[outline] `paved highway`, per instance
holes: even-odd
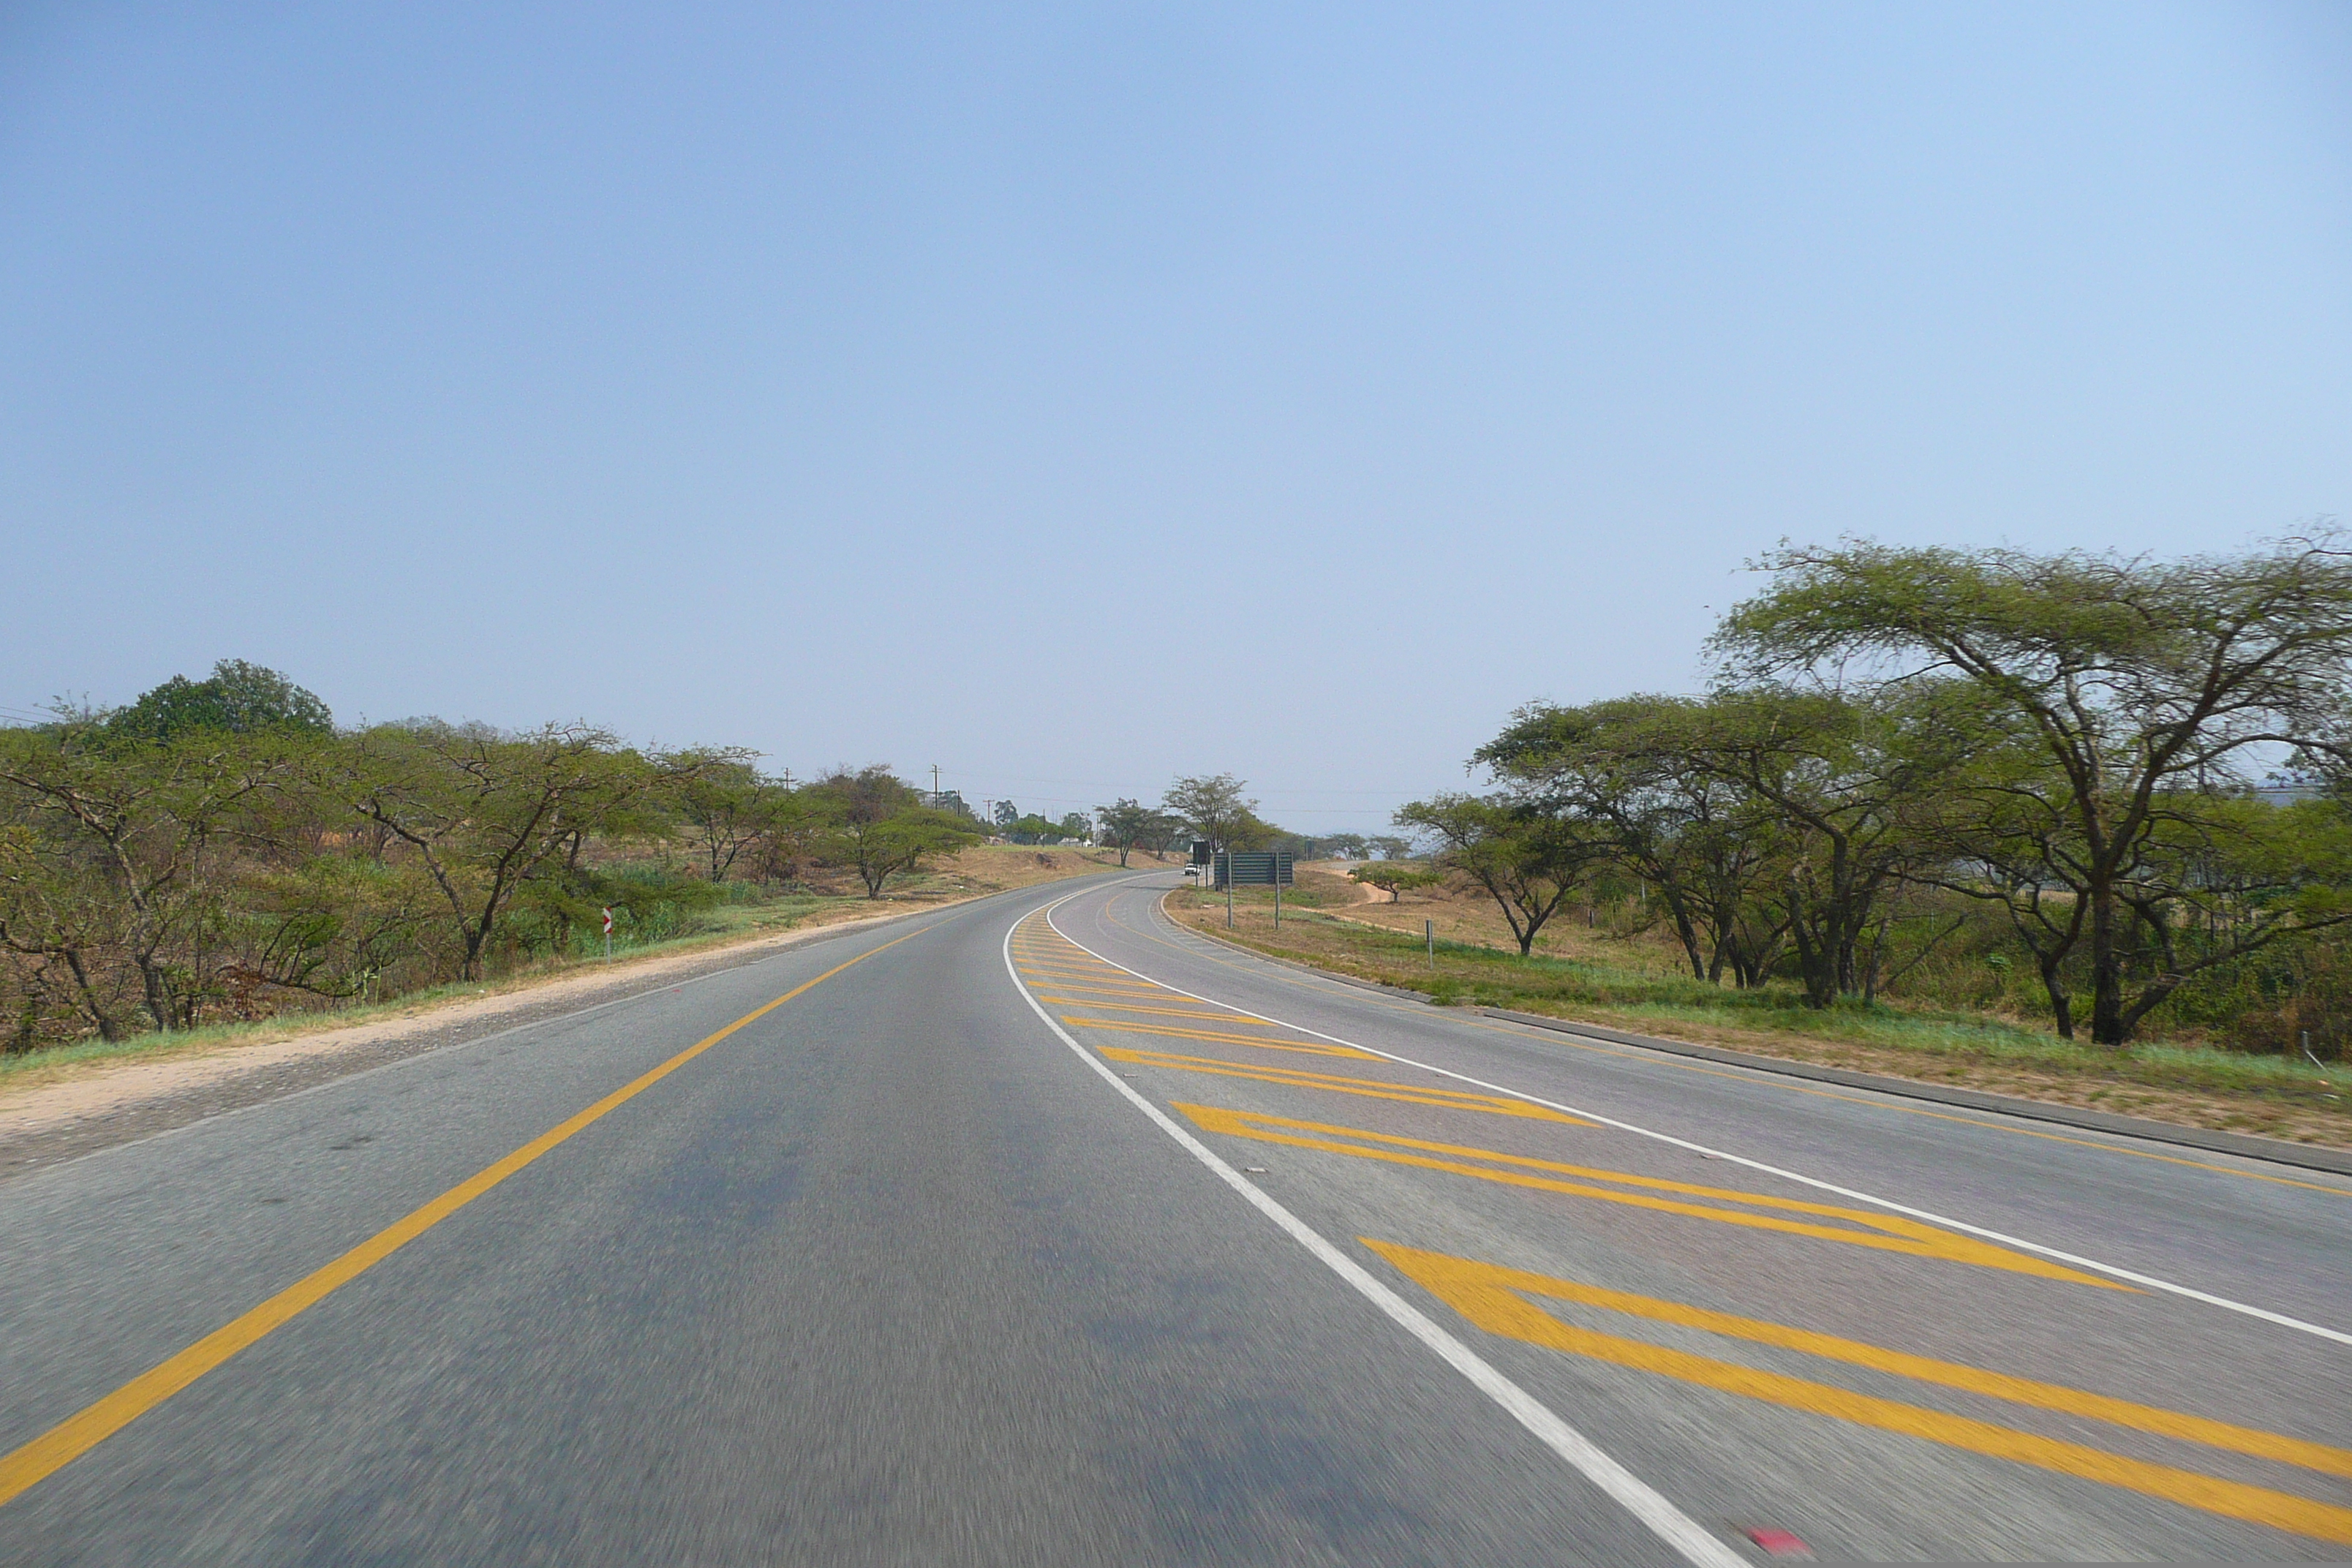
[[[1735,1563],[1809,1551],[1823,1558],[2343,1560],[2352,1544],[2352,1181],[1694,1062],[1426,1007],[1262,962],[1172,927],[1157,910],[1166,876],[1026,890],[815,944],[641,997],[411,1059],[8,1182],[0,1195],[0,1552],[7,1563]]]

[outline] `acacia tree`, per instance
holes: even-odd
[[[197,727],[169,742],[114,737],[99,725],[68,722],[20,735],[0,756],[0,784],[15,795],[20,831],[12,837],[0,879],[0,940],[15,951],[62,962],[72,974],[79,1001],[105,1038],[120,1037],[122,1026],[91,971],[94,958],[117,954],[136,971],[142,1003],[155,1028],[169,1031],[187,1021],[205,976],[200,935],[219,898],[212,875],[215,849],[252,796],[282,782],[287,752],[269,737],[234,737]]]
[[[1474,755],[1531,807],[1580,823],[1628,876],[1655,892],[1695,976],[1719,984],[1727,972],[1742,987],[1759,984],[1777,962],[1790,930],[1786,906],[1779,901],[1788,861],[1786,828],[1731,779],[1692,763],[1692,742],[1709,725],[1705,700],[1635,695],[1573,709],[1538,703],[1519,710],[1505,731]]]
[[[1507,796],[1485,797],[1452,793],[1409,804],[1394,813],[1395,825],[1433,834],[1444,846],[1435,859],[1440,866],[1465,876],[1484,889],[1506,917],[1523,957],[1528,956],[1540,930],[1567,900],[1581,873],[1604,852],[1571,822]]]
[[[1975,732],[1967,696],[1929,681],[1872,690],[1859,696],[1767,688],[1726,692],[1685,710],[1695,721],[1682,742],[1685,766],[1727,783],[1787,830],[1780,903],[1810,1006],[1827,1007],[1837,996],[1874,990],[1878,944],[1868,940],[1886,900],[1916,868],[1937,861],[1937,847],[1925,830],[1942,794],[1969,754]]]
[[[818,832],[819,854],[834,863],[853,867],[870,899],[878,899],[889,879],[915,870],[928,858],[963,848],[981,841],[982,835],[967,816],[921,806],[919,794],[893,776],[887,766],[877,764],[852,773],[844,768],[807,790],[824,823]]]
[[[62,992],[75,1012],[108,1041],[124,1039],[123,1007],[107,979],[105,955],[119,946],[115,916],[119,906],[99,878],[89,875],[87,857],[66,857],[27,824],[11,823],[0,827],[0,947],[37,963],[31,970],[31,985],[41,992]],[[59,986],[50,976],[61,970],[66,983]]]
[[[682,768],[675,792],[677,810],[706,862],[708,879],[716,884],[728,879],[740,858],[756,850],[792,814],[792,793],[755,770],[747,752],[732,749],[684,752],[671,760]]]
[[[2352,755],[2352,553],[2338,536],[2284,539],[2239,555],[2163,562],[2106,554],[1915,549],[1850,541],[1833,549],[1787,549],[1763,561],[1776,582],[1728,616],[1714,644],[1743,678],[1831,677],[1857,663],[1880,680],[1947,673],[1972,685],[1986,726],[2012,745],[2006,770],[1979,779],[1981,831],[1958,840],[1992,875],[1947,879],[1963,891],[2000,900],[2036,947],[2060,1033],[2075,1027],[2064,966],[2079,952],[2089,974],[2093,1040],[2116,1046],[2194,971],[2352,917],[2314,894],[2289,913],[2183,956],[2173,933],[2203,874],[2182,844],[2218,849],[2243,833],[2226,800],[2260,748],[2291,747],[2308,763],[2345,771]],[[2153,947],[2154,967],[2135,963]]]
[[[1349,878],[1360,885],[1373,887],[1388,892],[1391,902],[1400,902],[1402,890],[1437,885],[1444,879],[1438,871],[1407,862],[1391,860],[1368,863],[1350,868]]]
[[[357,816],[408,847],[438,889],[462,950],[461,977],[478,979],[495,930],[527,880],[545,868],[576,858],[583,842],[651,794],[706,764],[691,755],[654,761],[622,746],[610,732],[585,725],[554,726],[510,736],[485,727],[423,722],[377,727],[359,736],[334,759],[326,783]]]
[[[1117,849],[1120,868],[1128,867],[1130,850],[1148,840],[1153,831],[1157,814],[1132,799],[1119,798],[1111,805],[1097,807],[1095,815],[1100,825],[1102,842]]]
[[[1186,824],[1199,837],[1208,840],[1213,852],[1224,852],[1236,847],[1236,841],[1265,829],[1255,815],[1257,802],[1244,795],[1245,784],[1229,773],[1216,775],[1181,777],[1173,782],[1163,796],[1162,808]]]

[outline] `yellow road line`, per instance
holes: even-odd
[[[2174,1438],[2352,1479],[2352,1450],[2074,1389],[1924,1357],[1797,1328],[1366,1239],[1368,1245],[1418,1279],[1424,1269],[1466,1279],[1471,1269],[1508,1289],[1573,1301],[1630,1315],[1767,1344],[2034,1407],[2083,1416]]]
[[[1317,1043],[1280,1042],[1235,1034],[1191,1029],[1144,1023],[1064,1016],[1061,1021],[1067,1025],[1115,1032],[1134,1033],[1246,1046],[1256,1048],[1377,1062],[1382,1058],[1351,1047]]]
[[[1169,1069],[1222,1075],[1293,1087],[1318,1089],[1370,1098],[1589,1127],[1598,1124],[1532,1103],[1502,1097],[1437,1089],[1427,1089],[1271,1066],[1245,1065],[1150,1050],[1101,1046],[1097,1050],[1107,1059]]]
[[[1491,1333],[1776,1405],[2099,1482],[2230,1518],[2339,1543],[2352,1544],[2352,1509],[2124,1456],[1825,1384],[1598,1332],[1569,1324],[1520,1298],[1518,1289],[1551,1294],[1562,1280],[1376,1242],[1365,1242],[1478,1327]]]
[[[0,1504],[4,1504],[191,1384],[594,1122],[733,1034],[845,970],[920,934],[916,931],[836,965],[703,1038],[446,1192],[237,1318],[0,1458]]]
[[[1223,1012],[1116,1004],[1086,997],[1056,994],[1041,991],[1035,994],[1042,1000],[1122,1012],[1202,1019],[1226,1023],[1245,1027],[1270,1029],[1285,1027],[1256,1019]]]
[[[1105,996],[1117,997],[1148,998],[1165,1001],[1175,994],[1163,989],[1148,989],[1137,986],[1115,986],[1097,984],[1080,984],[1063,980],[1051,983],[1054,986],[1053,999],[1067,999],[1074,996],[1082,998]],[[1047,993],[1042,991],[1035,993],[1043,998]]]
[[[1795,1235],[1914,1256],[1938,1258],[2116,1290],[2133,1289],[1901,1216],[1656,1178],[1257,1113],[1171,1102],[1204,1131],[1471,1176],[1496,1183],[1589,1198],[1756,1229]],[[1731,1204],[1841,1219],[1868,1229],[1854,1230],[1630,1193],[1533,1174],[1528,1171],[1543,1171]],[[1497,1170],[1431,1156],[1454,1155],[1525,1168]],[[1334,1139],[1359,1140],[1393,1147],[1371,1148]]]

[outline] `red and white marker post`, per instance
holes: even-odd
[[[604,939],[604,957],[607,962],[611,958],[612,936],[614,922],[613,908],[605,907],[602,909],[602,928]]]

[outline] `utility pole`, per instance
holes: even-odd
[[[782,772],[782,785],[788,793],[793,788],[791,769],[787,766]]]
[[[930,804],[933,809],[940,808],[941,798],[940,786],[940,767],[937,764],[931,764],[931,770],[934,775],[934,785]]]

